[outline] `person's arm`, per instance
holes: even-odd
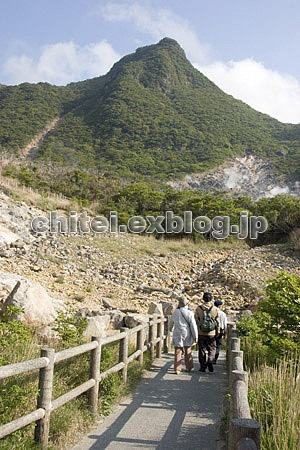
[[[218,309],[216,307],[216,315],[215,319],[216,323],[216,335],[217,337],[220,333],[220,318]]]
[[[195,313],[195,319],[197,324],[197,321],[201,320],[202,316],[203,316],[203,312],[202,308],[199,307],[201,306],[198,306]]]
[[[198,334],[198,329],[195,318],[193,314],[191,314],[190,321],[190,326],[192,335],[195,340],[197,340]]]
[[[227,328],[228,324],[227,317],[226,313],[223,312],[224,322],[224,338],[228,337],[227,336]]]
[[[198,316],[198,306],[195,311],[194,318],[197,324]]]
[[[174,311],[170,319],[169,324],[169,331],[172,331],[174,326],[174,319],[175,311]]]

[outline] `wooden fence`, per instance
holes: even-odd
[[[137,358],[142,366],[144,352],[149,350],[152,358],[161,356],[163,350],[167,354],[170,349],[170,335],[168,318],[163,316],[153,316],[147,324],[141,324],[132,329],[122,328],[120,332],[106,338],[93,337],[91,342],[82,345],[57,352],[52,348],[42,348],[40,358],[0,367],[0,380],[39,369],[39,391],[36,410],[0,427],[0,439],[32,423],[36,423],[34,440],[39,443],[43,449],[48,448],[50,421],[51,413],[71,400],[88,391],[89,405],[91,412],[96,415],[98,406],[99,383],[111,374],[121,371],[123,382],[127,383],[127,373],[128,365]],[[53,400],[52,395],[54,368],[56,364],[90,351],[90,371],[89,380],[57,398]],[[104,372],[101,372],[101,350],[104,345],[119,341],[119,363]],[[137,350],[129,356],[129,338],[136,333]],[[149,336],[145,341],[145,335]]]
[[[240,348],[240,341],[235,323],[228,324],[227,345],[227,357],[229,381],[229,390],[230,396],[228,416],[228,429],[227,450],[259,450],[261,439],[261,427],[260,423],[252,419],[248,401],[248,372],[244,371],[243,358],[243,352]]]

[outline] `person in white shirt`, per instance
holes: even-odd
[[[181,361],[183,348],[184,352],[186,371],[189,372],[194,368],[192,352],[191,351],[191,347],[197,338],[198,333],[193,311],[189,310],[188,306],[189,300],[183,296],[179,299],[179,303],[177,308],[174,312],[172,316],[170,329],[174,328],[172,339],[172,344],[175,348],[174,367],[175,374],[179,374],[181,370]]]
[[[220,353],[220,349],[222,344],[222,338],[226,338],[227,326],[227,317],[225,313],[219,308],[222,306],[223,302],[219,300],[215,300],[214,304],[218,309],[219,318],[220,324],[220,333],[216,338],[216,353],[215,358],[212,364],[216,364]]]

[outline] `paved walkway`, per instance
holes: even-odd
[[[196,364],[195,372],[189,373],[183,372],[179,375],[173,374],[173,355],[164,355],[160,360],[156,360],[152,367],[131,397],[125,399],[103,422],[98,428],[93,431],[72,449],[75,450],[142,450],[220,450],[224,448],[224,444],[220,439],[218,430],[226,388],[225,355],[221,354],[220,359],[214,373],[200,373]]]

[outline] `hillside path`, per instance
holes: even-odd
[[[226,393],[227,379],[225,365],[225,353],[221,354],[213,374],[207,373],[203,374],[198,371],[199,365],[194,352],[195,371],[191,373],[182,372],[179,376],[173,373],[173,354],[165,355],[160,359],[156,360],[139,385],[136,391],[122,402],[100,425],[73,448],[73,450],[139,450],[143,449],[156,450],[223,450],[225,446],[219,435],[219,427],[223,412],[223,404]]]

